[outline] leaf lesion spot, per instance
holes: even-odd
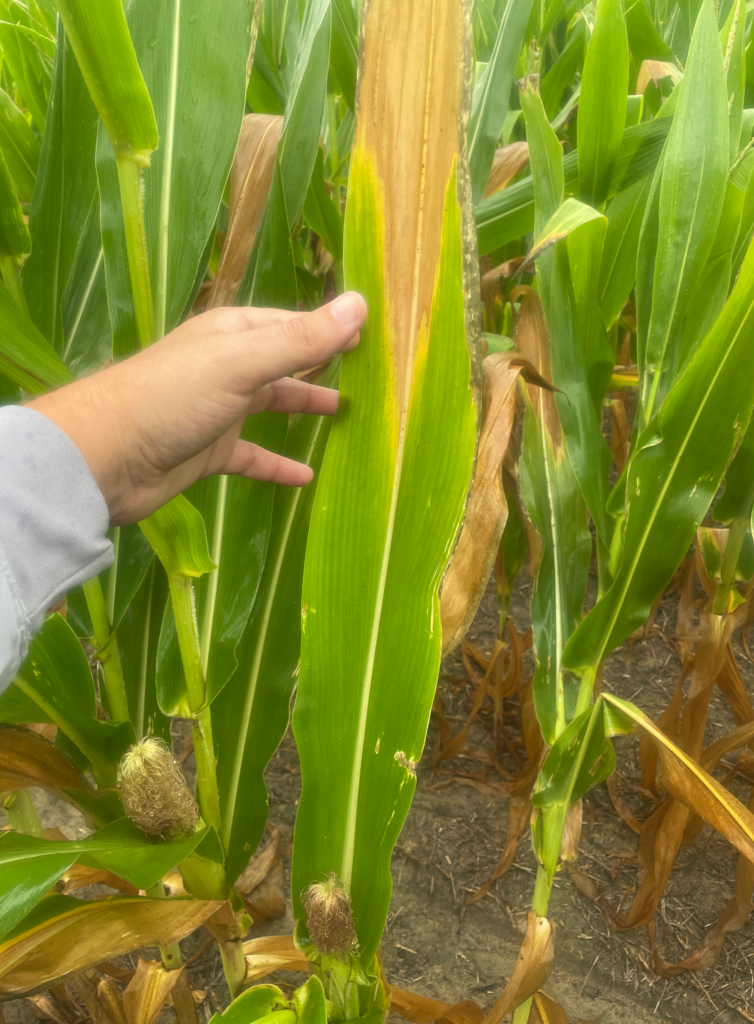
[[[409,759],[403,751],[397,751],[394,756],[397,763],[407,770],[410,775],[416,777],[416,771],[419,762]]]

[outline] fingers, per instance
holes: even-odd
[[[190,321],[193,327],[206,331],[210,327],[213,332],[224,334],[236,334],[242,332],[280,325],[305,314],[301,312],[259,307],[220,307],[201,314]]]
[[[263,386],[254,395],[248,410],[249,415],[265,410],[283,413],[307,413],[317,415],[334,415],[338,406],[338,393],[333,389],[314,385],[288,377]]]
[[[238,335],[237,344],[230,347],[228,367],[237,380],[241,376],[245,390],[250,392],[295,372],[313,367],[340,353],[348,351],[358,345],[358,332],[367,315],[366,302],[357,292],[347,292],[328,305],[317,310],[276,324]]]
[[[285,457],[273,453],[250,442],[238,440],[230,457],[224,468],[218,471],[230,475],[238,475],[246,478],[288,486],[299,487],[307,485],[313,479],[313,472],[310,467]]]

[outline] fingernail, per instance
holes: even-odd
[[[346,292],[331,303],[330,308],[333,316],[346,329],[357,329],[361,324],[363,319],[364,301],[357,292]]]

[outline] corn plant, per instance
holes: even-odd
[[[0,361],[4,401],[21,401],[140,351],[200,311],[234,304],[311,309],[347,286],[364,294],[370,310],[358,349],[318,371],[342,396],[336,420],[266,413],[248,419],[241,436],[311,465],[316,483],[294,490],[222,476],[201,481],[140,524],[113,529],[114,567],[67,596],[65,610],[49,616],[15,682],[0,698],[0,785],[13,829],[0,837],[0,994],[19,996],[151,943],[160,947],[164,973],[181,969],[179,940],[205,922],[217,939],[232,996],[270,969],[265,951],[247,942],[241,878],[264,833],[268,811],[263,772],[291,720],[303,772],[291,871],[296,934],[276,951],[277,964],[316,971],[291,997],[269,984],[249,986],[216,1021],[383,1019],[391,1004],[378,953],[391,895],[390,856],[412,801],[442,655],[462,640],[496,564],[502,614],[527,549],[535,581],[531,609],[536,666],[530,693],[536,729],[522,783],[539,866],[521,959],[487,1021],[545,1019],[543,984],[553,952],[547,906],[555,874],[573,854],[583,795],[614,772],[613,736],[639,730],[669,793],[665,850],[677,850],[691,811],[721,830],[748,860],[754,859],[754,817],[717,782],[701,753],[707,704],[743,610],[751,540],[754,391],[746,374],[754,313],[753,194],[747,9],[741,0],[689,9],[680,5],[479,0],[305,0],[227,0],[220,11],[198,0],[0,1]],[[711,593],[682,732],[672,737],[634,706],[599,688],[604,659],[645,622],[696,538]],[[28,789],[39,785],[86,813],[95,830],[77,843],[44,836]],[[74,866],[114,878],[125,895],[87,902],[51,890]],[[191,794],[168,748],[172,718],[190,721],[198,780]],[[643,886],[626,927],[651,921],[675,852]],[[584,617],[591,558],[597,566],[598,600]],[[177,864],[183,893],[169,897],[163,880]],[[620,396],[630,391],[637,404],[631,431]],[[604,412],[620,406],[610,441],[603,434]],[[746,726],[723,750],[749,742]],[[95,675],[80,640],[92,645]]]

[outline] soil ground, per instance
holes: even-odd
[[[521,838],[513,867],[480,903],[464,908],[465,900],[492,875],[505,841],[508,802],[470,788],[451,775],[433,775],[430,766],[435,726],[433,717],[414,802],[393,858],[394,893],[383,948],[387,977],[395,985],[450,1002],[471,998],[488,1011],[511,973],[525,927],[536,865],[527,830]],[[653,974],[646,930],[612,933],[598,912],[563,873],[556,880],[550,911],[557,925],[555,966],[544,988],[567,1010],[570,1021],[644,1024],[654,1018],[686,1024],[738,1024],[754,1020],[754,929],[751,922],[727,938],[719,962],[710,969],[664,981]],[[694,844],[682,849],[657,915],[659,948],[666,961],[677,961],[695,949],[732,895],[737,853],[706,826]],[[656,619],[656,635],[620,648],[607,663],[604,686],[635,703],[654,718],[668,704],[681,669],[672,638],[678,598],[666,597]],[[592,791],[585,803],[578,868],[595,880],[617,909],[626,910],[635,891],[637,837],[615,814],[604,785]],[[271,821],[282,830],[287,886],[292,833],[300,784],[295,746],[289,732],[267,770]],[[457,652],[444,663],[439,684],[446,712],[456,732],[469,712],[473,691]],[[200,1011],[208,1017],[228,1002],[217,951],[211,946],[190,967],[191,987],[209,991]],[[468,638],[488,654],[497,635],[498,608],[493,588],[488,590]],[[40,793],[38,802],[46,826],[57,825],[73,839],[84,833],[83,819]],[[516,582],[510,613],[520,634],[527,629],[531,583],[525,568]],[[619,776],[630,786],[639,782],[636,741],[629,738],[617,742]],[[711,701],[707,742],[731,730],[735,722],[718,692]],[[28,1003],[17,1001],[3,1005],[7,1024],[34,1021]],[[754,692],[754,670],[736,636],[733,642],[742,677]],[[285,917],[264,923],[254,934],[291,934],[290,910]],[[475,724],[468,738],[468,747],[490,747],[490,733],[484,724]],[[183,943],[184,956],[194,954],[208,941],[202,929]],[[472,773],[484,767],[467,759],[448,765]],[[277,974],[276,982],[300,983],[301,975]],[[634,796],[632,809],[646,814],[649,805]],[[746,787],[736,782],[732,792],[748,802]],[[527,676],[531,674],[531,652],[527,653]]]

